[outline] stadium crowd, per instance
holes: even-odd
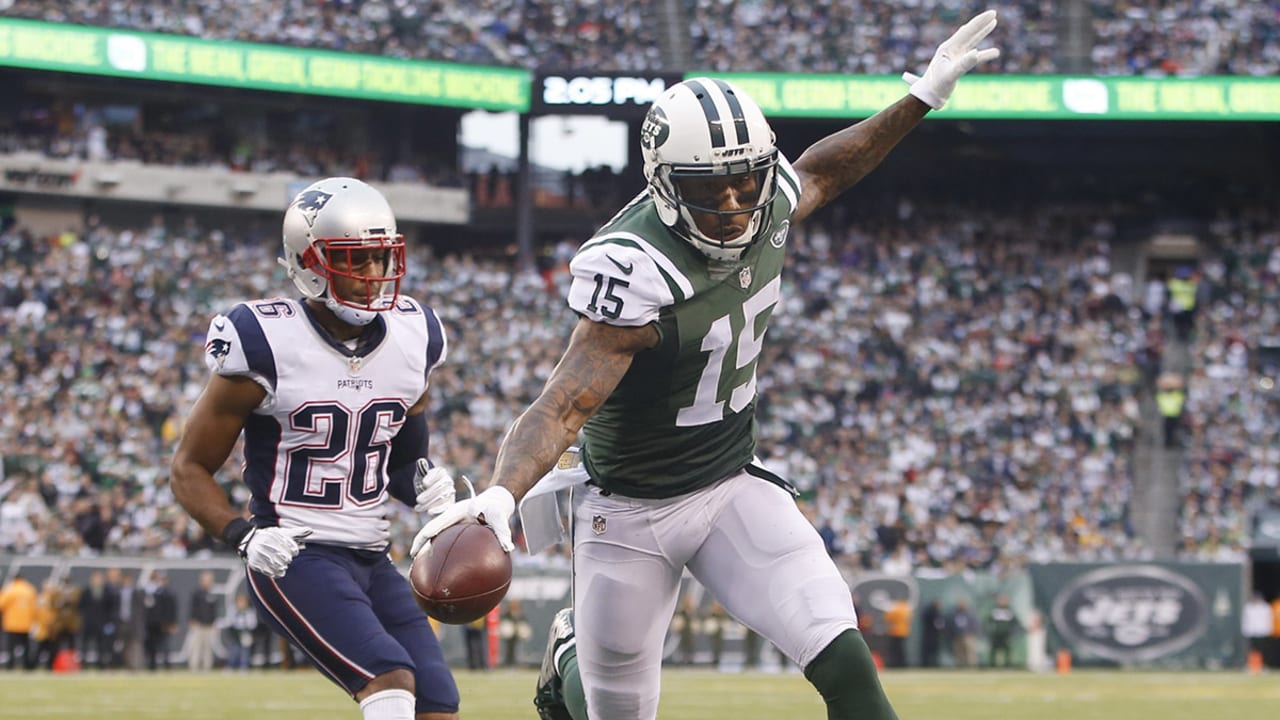
[[[676,16],[664,19],[661,4],[603,0],[544,3],[521,0],[435,0],[425,3],[402,0],[275,0],[246,5],[225,0],[177,1],[11,0],[4,16],[221,39],[278,44],[400,57],[542,69],[677,70],[663,41],[664,28],[688,28],[688,67],[743,71],[896,73],[924,65],[950,26],[984,8],[998,9],[1002,24],[1018,30],[1001,38],[1002,58],[987,71],[1049,74],[1061,72],[1060,38],[1070,34],[1087,37],[1092,74],[1204,75],[1208,74],[1273,75],[1280,70],[1280,9],[1275,1],[1221,0],[1167,2],[1163,0],[1089,0],[1078,20],[1049,0],[915,0],[907,3],[879,0],[801,5],[774,0],[687,0],[672,6]],[[1085,26],[1069,31],[1071,21]]]
[[[1274,1],[1218,0],[1167,2],[1163,0],[1091,0],[1093,42],[1091,54],[1092,73],[1102,75],[1158,75],[1162,76],[1235,75],[1273,76],[1280,72],[1280,4]]]
[[[1127,458],[1139,431],[1138,394],[1159,367],[1160,319],[1144,311],[1128,275],[1110,267],[1111,221],[1095,207],[1039,206],[1020,213],[983,214],[953,206],[920,211],[906,204],[848,222],[838,215],[792,235],[794,262],[762,366],[761,454],[805,491],[805,505],[833,551],[851,564],[900,572],[925,567],[997,569],[1030,561],[1142,556],[1127,518],[1133,473]],[[13,400],[0,434],[6,474],[0,489],[0,552],[190,556],[217,548],[173,503],[167,484],[167,461],[183,417],[204,379],[202,340],[210,315],[236,299],[290,291],[274,263],[275,237],[237,237],[190,222],[169,228],[158,220],[145,228],[110,228],[97,225],[45,239],[13,227],[0,236],[0,375]],[[436,258],[419,242],[405,289],[437,307],[452,334],[449,362],[433,377],[433,457],[458,472],[483,479],[503,430],[539,389],[573,320],[562,299],[571,242],[552,249],[542,273],[518,272],[510,259],[452,255]],[[1274,402],[1265,394],[1199,387],[1220,373],[1209,363],[1192,384],[1191,403],[1206,419],[1187,433],[1193,459],[1187,488],[1199,514],[1185,516],[1205,542],[1242,522],[1235,497],[1276,482],[1263,457],[1235,461],[1273,427]],[[1248,232],[1228,278],[1238,278],[1204,314],[1217,317],[1234,309],[1238,321],[1212,325],[1248,333],[1273,319],[1259,310],[1275,282],[1257,282],[1280,258],[1276,217]],[[219,476],[234,497],[246,499],[235,458]],[[402,553],[417,522],[403,509],[396,530],[396,549]],[[1200,336],[1206,358],[1236,334]]]
[[[446,187],[461,187],[466,181],[455,169],[456,158],[438,157],[435,150],[405,153],[400,146],[394,156],[374,150],[373,130],[336,121],[332,113],[301,109],[291,114],[289,123],[272,122],[266,110],[246,111],[242,107],[238,123],[227,119],[228,105],[187,106],[184,112],[167,113],[118,99],[73,103],[61,97],[22,97],[0,120],[0,153],[34,152],[49,158],[130,162],[181,167],[219,168],[237,172],[267,173],[284,172],[306,177],[327,176],[353,176],[373,181],[417,182]],[[245,115],[255,115],[252,123],[244,120]]]
[[[1213,242],[1223,249],[1202,263],[1202,281],[1208,286],[1203,307],[1197,309],[1184,419],[1186,459],[1181,472],[1182,501],[1179,525],[1183,556],[1206,560],[1243,560],[1253,531],[1250,520],[1254,512],[1280,496],[1280,452],[1277,434],[1280,423],[1280,398],[1275,386],[1280,374],[1280,304],[1280,215],[1275,208],[1262,206],[1223,217],[1211,226]]]

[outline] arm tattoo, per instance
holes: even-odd
[[[518,499],[555,465],[560,456],[577,438],[579,430],[604,403],[630,367],[634,354],[656,342],[656,332],[651,328],[619,328],[585,321],[576,330],[568,348],[537,399],[515,422],[504,439],[497,457],[493,482],[509,488]]]
[[[929,107],[912,96],[907,96],[871,117],[826,137],[809,147],[794,164],[795,170],[806,175],[807,185],[814,185],[816,193],[812,206],[804,208],[810,212],[828,203],[870,173],[887,155],[923,118]]]

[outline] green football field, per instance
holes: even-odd
[[[1049,720],[1276,720],[1280,715],[1280,675],[1248,676],[1241,672],[1201,673],[1077,672],[1064,676],[1016,672],[886,672],[883,681],[903,720],[990,720],[994,718]],[[359,720],[358,707],[317,674],[310,670],[229,675],[221,673],[93,674],[67,675],[0,673],[0,719],[93,718],[103,720],[181,719],[186,720]],[[666,720],[711,720],[825,718],[822,706],[806,681],[799,674],[722,674],[709,671],[670,671],[665,674],[660,717]],[[484,673],[458,672],[463,701],[462,717],[471,720],[536,720],[530,701],[535,674],[531,671],[499,671]]]

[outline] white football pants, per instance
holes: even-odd
[[[684,567],[738,620],[770,641],[802,668],[842,632],[858,627],[849,588],[827,553],[819,536],[785,489],[743,471],[708,488],[676,498],[653,500],[606,495],[594,487],[578,488],[574,505],[574,607],[579,671],[586,691],[588,712],[593,720],[653,720],[657,715],[663,645],[677,602]]]

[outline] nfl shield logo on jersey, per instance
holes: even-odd
[[[752,280],[752,272],[750,267],[745,267],[740,270],[739,277],[740,287],[745,290],[750,287]]]
[[[591,529],[594,534],[601,535],[606,531],[606,520],[604,516],[600,515],[594,515],[592,519]]]

